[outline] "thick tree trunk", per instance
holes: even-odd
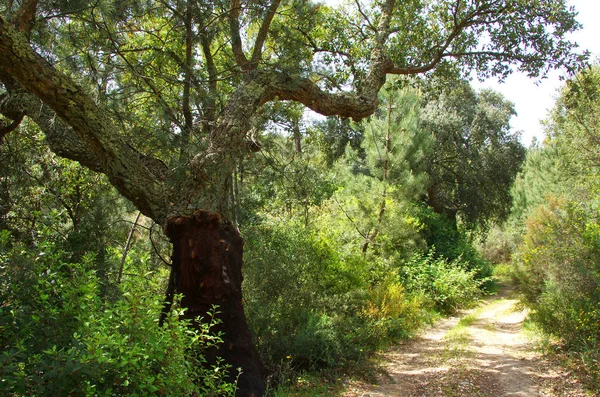
[[[212,331],[221,331],[223,335],[223,344],[217,349],[204,353],[209,363],[214,363],[217,357],[222,357],[226,363],[231,365],[230,375],[234,379],[237,374],[237,368],[241,368],[243,373],[239,376],[237,397],[260,397],[265,391],[265,370],[253,343],[242,305],[242,268],[243,240],[239,233],[231,223],[221,220],[220,215],[204,211],[197,211],[191,216],[177,216],[169,218],[165,232],[173,243],[173,255],[172,260],[175,277],[175,292],[183,294],[182,305],[187,309],[185,316],[189,318],[202,317],[216,305],[219,313],[218,317],[222,322]]]

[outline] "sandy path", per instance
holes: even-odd
[[[577,383],[569,381],[569,375],[543,360],[534,352],[530,341],[522,334],[522,325],[527,313],[517,308],[517,300],[511,296],[511,289],[503,288],[499,295],[488,300],[480,307],[453,318],[442,320],[422,335],[379,356],[389,376],[374,384],[356,383],[343,396],[352,397],[369,397],[392,396],[402,397],[455,396],[484,397],[516,396],[520,397],[555,396],[579,397],[589,395],[582,391]]]

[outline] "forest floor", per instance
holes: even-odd
[[[464,312],[459,316],[441,320],[420,336],[380,354],[376,359],[386,373],[373,383],[354,381],[342,395],[346,397],[375,397],[386,396],[409,397],[452,397],[456,396],[485,397],[517,396],[521,397],[548,396],[574,397],[593,396],[583,388],[573,375],[556,363],[543,358],[536,350],[532,339],[523,332],[523,324],[528,312],[520,307],[511,287],[503,285],[497,295],[489,298],[478,308]]]

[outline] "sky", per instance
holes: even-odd
[[[543,141],[544,137],[543,128],[539,122],[547,117],[548,111],[552,108],[559,89],[564,83],[560,79],[564,72],[552,72],[547,78],[536,84],[536,80],[532,79],[521,73],[515,73],[508,77],[503,84],[494,79],[490,79],[483,82],[474,81],[473,85],[478,89],[483,88],[491,88],[502,93],[506,99],[514,103],[518,115],[511,120],[511,125],[515,131],[521,131],[523,144],[529,147],[534,137],[539,141]],[[579,13],[578,21],[584,25],[581,30],[571,35],[571,39],[579,44],[582,50],[589,50],[592,54],[592,59],[600,58],[600,23],[597,19],[600,15],[600,0],[568,0],[568,4],[574,6]],[[332,5],[338,4],[341,0],[321,0],[325,3]]]
[[[482,83],[474,81],[473,85],[478,88],[491,88],[500,92],[509,100],[515,104],[517,116],[511,120],[511,126],[516,130],[522,132],[522,142],[529,147],[534,136],[538,141],[543,141],[544,135],[540,121],[546,118],[549,111],[553,106],[559,90],[564,83],[560,78],[565,73],[553,72],[548,77],[536,85],[536,81],[520,73],[513,74],[502,84],[493,78]],[[600,0],[569,0],[568,4],[574,6],[579,13],[578,21],[583,24],[583,28],[569,37],[577,43],[582,50],[589,50],[592,54],[592,59],[600,58],[600,24],[597,19],[600,14]]]

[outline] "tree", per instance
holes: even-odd
[[[428,203],[436,213],[445,215],[456,226],[458,216],[470,230],[478,226],[485,228],[493,221],[504,220],[508,216],[511,205],[510,189],[524,159],[525,149],[519,141],[519,134],[511,131],[510,119],[515,113],[513,105],[497,93],[490,90],[474,91],[467,82],[459,82],[435,98],[430,98],[423,111],[423,127],[430,131],[435,138],[434,156],[428,160],[430,180],[427,197]]]
[[[367,252],[369,245],[373,244],[381,231],[384,221],[387,216],[386,212],[391,200],[398,202],[407,202],[419,196],[422,192],[427,178],[423,164],[423,160],[431,149],[431,137],[419,129],[420,104],[420,96],[417,92],[410,90],[395,90],[392,83],[381,96],[382,107],[383,111],[380,117],[372,117],[369,122],[365,124],[365,137],[363,144],[369,177],[374,178],[370,188],[366,194],[376,196],[370,200],[376,203],[373,207],[369,208],[361,202],[361,206],[367,211],[364,218],[368,219],[367,224],[363,233],[364,241],[362,248],[363,253]]]
[[[600,106],[600,66],[594,65],[579,72],[567,82],[560,95],[546,122],[546,131],[549,139],[555,141],[572,155],[568,165],[575,173],[583,171],[591,166],[597,168],[600,163],[600,118],[599,114]]]
[[[237,158],[256,148],[251,139],[257,117],[271,103],[293,100],[323,115],[336,115],[360,120],[372,114],[378,106],[378,93],[388,74],[405,75],[460,70],[466,74],[476,68],[481,76],[509,74],[513,67],[538,77],[553,68],[574,68],[585,57],[571,53],[575,46],[564,35],[579,28],[573,9],[566,8],[566,0],[513,0],[363,1],[357,0],[345,10],[332,9],[311,1],[219,0],[201,2],[152,0],[112,2],[5,0],[0,1],[0,80],[3,86],[0,111],[4,116],[2,135],[17,131],[15,126],[25,115],[42,129],[53,152],[107,176],[111,184],[144,214],[163,226],[173,245],[173,273],[168,296],[180,291],[189,317],[201,316],[215,304],[220,307],[225,342],[217,353],[232,365],[244,369],[239,381],[239,395],[260,395],[264,389],[262,365],[251,340],[241,302],[242,238],[228,220],[230,176]]]
[[[320,150],[324,153],[328,167],[332,166],[336,160],[343,156],[348,145],[355,150],[361,150],[360,146],[364,137],[364,132],[360,129],[360,124],[356,125],[352,125],[351,120],[347,118],[329,117],[326,120],[315,122],[309,134],[319,143]]]
[[[543,144],[528,151],[526,161],[513,189],[514,203],[511,220],[515,226],[512,233],[520,233],[520,244],[513,254],[514,273],[520,284],[524,303],[532,309],[532,319],[545,331],[562,339],[564,351],[575,352],[581,359],[585,373],[598,386],[600,331],[597,325],[600,320],[600,262],[598,257],[600,242],[598,208],[599,123],[598,114],[600,83],[597,66],[583,70],[565,84],[545,124],[547,136]]]
[[[556,142],[549,141],[540,146],[529,148],[522,169],[517,176],[511,192],[513,202],[511,212],[510,221],[516,224],[521,229],[529,216],[539,207],[545,204],[550,197],[562,197],[574,192],[580,180],[588,176],[578,176],[571,171],[569,166],[570,160],[567,150]]]

